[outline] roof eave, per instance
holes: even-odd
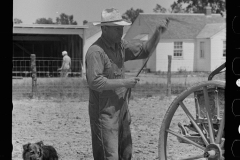
[[[225,29],[227,28],[225,26],[224,28],[217,32],[208,38],[212,39],[214,36],[215,36],[221,32]]]
[[[89,27],[86,25],[82,26],[74,25],[67,25],[51,24],[13,24],[13,28],[47,28],[51,29],[49,28],[54,29],[84,29]]]

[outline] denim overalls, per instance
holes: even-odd
[[[145,50],[144,46],[142,43],[122,41],[115,50],[101,37],[88,49],[86,56],[86,73],[87,79],[89,86],[89,113],[92,137],[93,156],[95,160],[126,160],[131,159],[132,155],[132,141],[130,129],[131,117],[128,108],[128,99],[124,99],[125,93],[128,88],[123,88],[125,87],[109,90],[102,90],[98,89],[104,86],[104,80],[111,79],[124,79],[124,61],[136,59],[142,59],[147,58],[148,54]]]
[[[112,160],[125,159],[123,160],[131,159],[132,155],[132,141],[130,129],[131,117],[128,108],[128,99],[124,100],[124,98],[127,88],[123,87],[117,89],[111,90],[104,90],[100,92],[89,88],[89,111],[92,139],[93,155],[95,160]],[[100,38],[89,48],[88,53],[93,52],[97,55],[100,62],[94,62],[103,64],[104,68],[102,73],[99,74],[108,79],[122,79],[125,77],[124,72],[124,62],[126,59],[125,53],[125,49],[123,44],[119,44],[118,49],[114,50],[107,45],[104,39]],[[129,55],[134,57],[134,51],[138,51],[138,49],[135,49],[137,46],[129,44],[131,48],[127,50],[128,54],[128,59],[130,59]],[[90,68],[90,64],[87,64],[87,62],[91,62],[91,58],[86,58],[86,68]],[[139,49],[139,51],[136,55],[140,53],[146,53]],[[92,71],[98,68],[91,68]],[[101,54],[100,59],[98,53]]]

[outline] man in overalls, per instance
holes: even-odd
[[[129,160],[132,156],[132,141],[130,129],[130,116],[128,108],[128,98],[124,99],[127,88],[133,88],[139,80],[137,77],[133,78],[125,79],[124,72],[124,62],[129,60],[144,59],[148,57],[155,49],[160,39],[160,35],[165,32],[168,24],[168,20],[164,20],[164,24],[158,25],[152,37],[147,42],[143,43],[129,42],[125,40],[121,39],[123,34],[123,26],[132,24],[122,19],[122,17],[118,10],[112,8],[103,10],[102,13],[101,22],[97,22],[92,24],[101,26],[102,34],[100,38],[90,46],[86,54],[86,77],[89,89],[89,111],[92,141],[93,156],[95,160]]]
[[[68,77],[68,73],[70,72],[71,62],[71,58],[67,55],[67,51],[63,51],[62,53],[63,59],[61,68],[58,69],[58,72],[60,69],[61,73],[61,77]]]

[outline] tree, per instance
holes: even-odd
[[[35,23],[36,24],[54,24],[54,21],[53,23],[52,18],[47,18],[49,19],[45,18],[38,18]]]
[[[143,10],[141,9],[137,9],[135,10],[132,8],[128,10],[122,15],[122,18],[130,21],[133,23],[139,14],[139,13],[143,13]]]
[[[14,19],[14,24],[18,24],[23,23],[21,19],[15,18]]]
[[[87,24],[88,22],[89,21],[85,20],[83,21],[83,25]]]
[[[225,12],[226,9],[225,4],[225,0],[177,0],[176,4],[187,4],[186,9],[185,7],[186,12],[191,12],[191,11],[195,13],[205,13],[205,7],[209,4],[212,9],[212,13],[220,13]]]
[[[59,15],[61,16],[56,18],[56,23],[59,24],[76,25],[77,25],[77,22],[73,20],[73,15],[68,15],[64,13],[62,13]]]
[[[156,6],[153,10],[153,12],[158,13],[166,13],[167,12],[166,8],[165,8],[158,4],[156,4]]]
[[[182,7],[182,3],[178,3],[174,2],[170,7],[171,8],[170,11],[172,13],[183,13],[187,11]]]

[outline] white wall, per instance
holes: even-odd
[[[212,71],[218,67],[226,61],[226,57],[223,57],[223,41],[226,40],[226,31],[225,29],[221,31],[217,34],[212,37],[211,37],[210,41],[211,39],[211,71]]]
[[[179,68],[185,69],[188,71],[193,71],[193,67],[194,51],[194,40],[161,40],[161,41],[157,47],[156,60],[156,71],[167,71],[168,69],[168,55],[172,55],[171,70],[172,71],[178,71]],[[173,56],[174,44],[175,41],[182,41],[183,43],[183,57],[181,58],[176,58]]]
[[[185,69],[188,71],[193,71],[194,47],[194,40],[161,40],[156,49],[156,50],[150,58],[146,66],[148,68],[149,68],[151,72],[160,71],[164,71],[165,73],[168,69],[168,55],[172,55],[171,71],[178,71],[179,68]],[[174,58],[173,55],[174,41],[182,41],[183,43],[183,58]],[[125,67],[127,71],[137,70],[142,66],[143,62],[143,60],[133,60],[135,61],[131,61],[125,62]]]
[[[172,55],[172,60],[173,58],[173,42],[163,42],[163,40],[161,40],[161,41],[158,45],[156,49],[157,54],[156,59],[156,71],[167,71],[168,69],[168,55]],[[171,68],[172,70],[172,67]]]

